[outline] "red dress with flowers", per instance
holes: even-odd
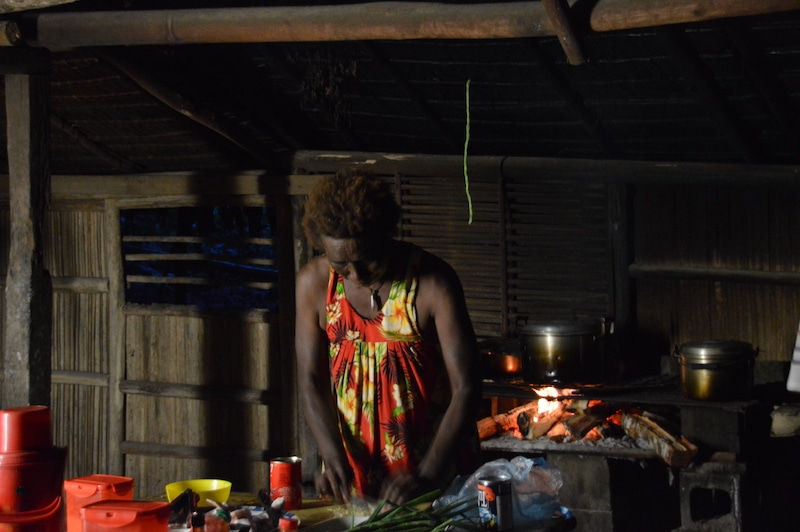
[[[352,308],[346,297],[342,278],[331,269],[326,302],[326,317],[332,384],[338,406],[340,428],[348,458],[355,473],[354,490],[359,495],[378,496],[383,479],[393,472],[405,471],[414,473],[432,439],[436,424],[446,406],[447,392],[442,359],[435,344],[424,340],[417,326],[415,301],[418,279],[419,248],[414,248],[408,264],[391,265],[395,272],[388,297],[375,319],[365,319]]]

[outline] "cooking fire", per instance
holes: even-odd
[[[675,431],[667,420],[660,416],[637,408],[619,408],[605,401],[580,398],[575,389],[560,389],[553,387],[533,388],[539,398],[518,406],[506,412],[488,416],[478,421],[479,436],[482,441],[500,437],[510,437],[522,440],[543,440],[559,444],[580,443],[587,445],[611,445],[652,450],[670,466],[683,467],[689,465],[698,448]]]

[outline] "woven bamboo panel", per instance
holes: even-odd
[[[136,478],[140,493],[149,495],[161,491],[165,482],[189,478],[214,476],[230,479],[238,474],[239,490],[257,490],[269,450],[279,436],[269,427],[274,426],[273,410],[280,408],[280,394],[267,395],[279,385],[269,383],[279,362],[270,359],[270,323],[227,318],[153,313],[133,314],[126,317],[126,376],[129,381],[140,381],[139,388],[126,394],[125,430],[127,451],[126,474]],[[220,390],[263,392],[267,405],[258,400],[219,398]],[[225,467],[226,454],[239,456],[234,468]],[[171,462],[153,455],[173,456]],[[239,457],[243,453],[256,455],[248,459]],[[192,397],[170,396],[188,392]]]
[[[53,437],[55,445],[68,448],[67,464],[65,470],[65,478],[73,478],[98,473],[107,473],[108,453],[108,387],[65,384],[54,384],[52,390]]]
[[[639,326],[640,331],[657,339],[661,349],[660,355],[668,356],[674,348],[686,342],[713,339],[732,339],[750,342],[759,350],[756,362],[774,362],[791,360],[800,320],[800,287],[784,287],[780,286],[727,283],[711,283],[699,281],[659,280],[646,279],[637,282]]]
[[[691,267],[710,272],[742,271],[765,275],[762,282],[755,278],[747,282],[709,279],[653,278],[638,279],[636,283],[639,329],[660,341],[665,350],[689,341],[713,339],[735,339],[750,342],[760,350],[756,362],[790,361],[800,315],[800,281],[783,283],[771,280],[769,273],[800,272],[800,192],[797,188],[741,187],[653,187],[638,187],[635,208],[637,265],[670,268]]]
[[[268,488],[268,463],[247,463],[237,460],[226,460],[225,454],[221,453],[211,459],[198,459],[158,456],[126,455],[125,467],[127,475],[135,479],[134,498],[142,498],[165,497],[165,487],[168,483],[179,480],[198,478],[219,478],[232,481],[232,490],[250,494],[255,498],[259,489]]]
[[[10,238],[9,237],[10,233],[9,220],[9,212],[6,204],[3,209],[0,209],[0,272],[5,277],[8,267],[8,259]]]
[[[266,405],[251,404],[229,401],[209,401],[167,397],[161,396],[129,395],[126,399],[126,441],[152,443],[160,445],[241,449],[262,451],[268,441],[268,409]]]
[[[268,389],[272,371],[280,360],[271,360],[270,339],[272,324],[254,321],[243,321],[233,318],[182,316],[155,313],[147,315],[127,315],[126,320],[126,379],[135,380],[200,385],[237,386],[253,389]]]
[[[400,190],[403,212],[402,231],[404,239],[417,244],[445,260],[456,270],[464,286],[467,305],[477,334],[494,335],[500,334],[502,327],[501,303],[502,299],[502,252],[500,235],[501,229],[497,204],[500,189],[496,180],[476,176],[469,180],[469,191],[472,201],[472,220],[470,224],[470,207],[464,183],[455,180],[428,177],[402,178]]]
[[[64,211],[48,211],[43,229],[43,242],[45,266],[52,276],[106,277],[106,256],[104,228],[104,213],[93,211],[66,210]]]
[[[90,372],[104,374],[108,373],[108,325],[109,314],[107,294],[92,294],[61,292],[53,292],[53,325],[52,370],[57,371],[71,371]]]
[[[606,189],[603,183],[594,184],[518,179],[505,182],[498,175],[477,175],[469,176],[469,190],[472,201],[473,222],[469,223],[469,203],[464,181],[430,177],[402,177],[400,195],[404,214],[402,230],[404,238],[420,245],[448,261],[458,272],[464,286],[467,303],[477,334],[491,336],[513,334],[518,319],[552,320],[588,316],[609,316],[609,281],[611,274],[607,238],[607,206]]]
[[[589,316],[600,317],[609,315],[609,282],[611,270],[607,239],[607,202],[605,185],[601,183],[581,183],[552,181],[539,179],[521,180],[509,181],[507,188],[509,220],[508,226],[510,317],[514,322],[518,318],[541,321]]]

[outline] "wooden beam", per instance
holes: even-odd
[[[0,13],[7,13],[39,9],[72,3],[76,0],[0,0]]]
[[[651,184],[722,185],[800,186],[800,165],[761,165],[651,161],[605,160],[490,156],[469,156],[470,173],[476,175],[483,173],[502,173],[507,179],[522,178],[530,180],[541,179],[554,179],[571,181],[604,182]],[[463,179],[463,157],[456,155],[437,155],[361,152],[346,152],[305,150],[295,152],[293,166],[297,174],[331,173],[348,166],[361,166],[370,168],[375,174],[390,175],[397,173],[412,176],[440,176],[446,178]]]
[[[570,21],[569,6],[566,0],[541,0],[557,34],[559,42],[566,55],[570,65],[580,65],[584,63],[585,59],[577,37]]]
[[[645,27],[653,27],[698,22],[715,19],[763,15],[796,10],[800,10],[800,3],[796,0],[660,0],[598,0],[591,12],[589,23],[591,30],[598,32],[612,31]]]
[[[35,14],[35,35],[23,36],[27,44],[55,49],[70,47],[166,44],[272,42],[319,42],[361,40],[450,39],[492,39],[537,37],[558,35],[541,1],[472,4],[450,4],[426,2],[375,2],[363,4],[170,10],[45,13]],[[697,0],[597,0],[584,9],[582,3],[573,1],[575,21],[594,31],[607,31],[773,13],[800,9],[798,0],[719,0],[712,2]]]
[[[5,296],[6,300],[2,403],[4,407],[33,404],[49,405],[51,388],[52,288],[49,274],[44,268],[42,241],[42,228],[46,206],[49,199],[49,76],[42,74],[14,74],[5,76],[5,82],[9,171],[10,240]]]

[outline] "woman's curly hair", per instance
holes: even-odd
[[[321,249],[320,237],[367,239],[382,238],[390,238],[396,235],[401,213],[399,206],[388,183],[375,178],[362,170],[349,169],[319,180],[312,189],[306,202],[302,225],[307,239],[317,248]]]

